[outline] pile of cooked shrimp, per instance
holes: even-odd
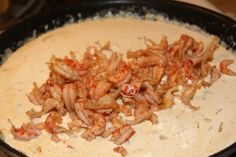
[[[118,146],[113,149],[123,156],[127,155],[127,150],[121,145],[128,141],[136,133],[132,126],[149,120],[153,125],[158,122],[157,115],[158,111],[170,108],[175,104],[174,97],[181,99],[186,106],[193,110],[197,110],[199,108],[191,104],[191,100],[197,91],[202,88],[209,87],[221,77],[222,73],[232,76],[236,75],[228,66],[233,63],[233,60],[227,59],[221,61],[219,67],[210,63],[213,59],[214,53],[218,46],[219,38],[213,37],[212,41],[207,46],[191,37],[183,33],[178,40],[170,44],[165,36],[159,43],[158,43],[144,37],[146,48],[127,52],[125,57],[121,54],[112,50],[109,42],[104,45],[97,44],[87,48],[82,59],[78,60],[73,52],[63,58],[58,58],[53,55],[48,64],[50,71],[49,77],[43,85],[39,86],[35,83],[33,89],[28,96],[29,101],[36,105],[41,105],[41,111],[36,111],[33,109],[25,113],[30,117],[31,121],[23,124],[19,129],[12,124],[11,132],[15,138],[23,140],[30,140],[39,136],[42,130],[46,130],[50,134],[53,141],[58,142],[62,140],[57,134],[63,133],[71,135],[81,132],[81,137],[88,141],[92,141],[97,137],[108,138]],[[43,123],[34,124],[33,119],[39,118],[45,114],[48,116]],[[67,123],[67,127],[61,125],[66,113],[70,118],[70,122]]]

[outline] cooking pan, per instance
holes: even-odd
[[[134,13],[138,15],[142,18],[146,13],[147,11],[156,12],[168,18],[191,24],[196,25],[204,30],[209,33],[220,37],[221,41],[227,48],[231,49],[236,50],[236,22],[233,20],[227,17],[212,11],[203,8],[188,4],[180,2],[173,1],[143,0],[118,0],[114,1],[108,0],[97,1],[93,0],[71,5],[63,6],[58,6],[57,8],[45,10],[38,15],[29,19],[20,22],[13,27],[3,32],[0,36],[0,55],[4,57],[6,52],[13,51],[20,47],[27,40],[33,36],[35,37],[49,30],[51,30],[64,25],[64,24],[69,23],[77,22],[83,19],[88,18],[92,18],[97,15],[104,16],[108,11],[113,13],[117,13],[122,10],[127,11]],[[18,151],[11,147],[7,144],[0,138],[0,148],[9,156],[25,157],[27,156]],[[236,152],[236,141],[235,143],[221,151],[217,153],[212,155],[211,157],[224,157],[235,156],[234,152]],[[3,62],[3,57],[1,57],[0,62]]]

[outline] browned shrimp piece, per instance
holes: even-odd
[[[94,92],[93,97],[96,101],[97,100],[101,97],[107,94],[107,93],[110,89],[111,85],[110,83],[104,80],[100,81],[99,81],[96,86],[93,92]]]
[[[165,72],[165,68],[164,67],[154,66],[152,74],[153,80],[154,78],[154,84],[159,84],[159,83],[163,77]]]
[[[77,91],[76,89],[77,93],[77,94],[79,98],[84,98],[85,100],[88,96],[88,88],[87,88],[85,83],[81,82],[76,82],[75,84]]]
[[[88,129],[84,131],[84,133],[80,136],[83,138],[87,140],[88,141],[90,141],[96,138],[96,136],[100,136],[101,135],[105,132],[106,126],[106,120],[104,115],[95,113],[93,116],[93,123],[92,125],[88,127]]]
[[[101,135],[105,132],[106,126],[106,120],[104,115],[96,113],[96,115],[95,113],[93,119],[94,117],[94,119],[92,127],[89,128],[89,130],[91,130],[95,136],[97,136]]]
[[[154,56],[142,57],[137,59],[137,64],[140,68],[152,66],[163,66],[165,64],[165,60],[162,56],[158,55],[152,55]]]
[[[120,154],[121,154],[122,157],[126,157],[124,156],[128,155],[128,153],[126,149],[122,146],[118,146],[114,148],[114,151]]]
[[[28,99],[31,100],[29,101],[36,105],[42,105],[45,100],[44,96],[43,95],[44,91],[45,93],[45,85],[44,85],[40,88],[38,87],[36,83],[33,83],[34,88],[33,88],[32,92],[28,95]]]
[[[105,95],[102,97],[96,102],[89,102],[85,104],[84,108],[87,109],[94,110],[101,113],[106,113],[107,110],[111,111],[117,108],[118,106],[117,102],[116,101],[112,96],[113,95],[106,94],[108,95]],[[103,111],[105,112],[102,112]]]
[[[179,42],[179,57],[180,59],[184,59],[184,57],[185,57],[188,50],[192,49],[193,43],[194,43],[194,39],[191,37],[187,35],[183,34],[184,35],[181,35]]]
[[[173,92],[175,92],[179,89],[177,88],[179,87],[175,86],[167,90],[163,97],[163,104],[159,107],[162,109],[166,109],[172,107],[174,104],[174,99]]]
[[[220,64],[220,72],[227,75],[232,76],[236,76],[236,72],[235,72],[228,68],[229,65],[233,64],[234,60],[230,59],[225,59],[221,61]]]
[[[121,145],[129,140],[135,133],[134,129],[130,126],[132,125],[127,125],[129,124],[125,125],[119,128],[112,134],[111,141],[112,141],[117,145]]]
[[[200,85],[196,83],[191,84],[193,85],[186,85],[184,90],[181,96],[181,99],[184,104],[188,106],[192,109],[195,110],[199,108],[197,107],[196,107],[191,104],[191,100],[195,94],[196,92],[200,87]]]
[[[39,136],[40,134],[41,136],[41,130],[36,127],[33,122],[23,123],[21,127],[20,128],[16,128],[9,119],[9,123],[10,122],[12,127],[11,128],[11,132],[14,137],[15,138],[21,140],[25,140],[27,141],[35,138]]]
[[[151,56],[153,53],[151,51],[147,51],[147,50],[142,49],[140,50],[132,51],[128,51],[126,54],[128,59],[129,58],[138,58],[144,56]]]
[[[133,110],[131,106],[130,105],[126,105],[122,104],[124,105],[120,105],[119,111],[124,114],[126,115],[124,116],[128,116],[126,117],[131,116],[132,116],[132,110]]]
[[[122,120],[120,119],[122,118],[115,117],[113,118],[110,119],[110,120],[112,124],[113,127],[115,128],[119,128],[125,124],[126,123]]]
[[[65,112],[64,104],[60,101],[56,99],[52,98],[48,98],[43,104],[42,106],[42,110],[37,112],[38,111],[36,111],[32,109],[31,110],[26,112],[26,113],[31,119],[35,118],[39,118],[40,117],[44,114],[52,110],[53,109],[57,109],[60,114],[61,112],[62,116]]]
[[[46,131],[52,134],[56,134],[64,132],[66,133],[69,131],[63,127],[62,127],[58,125],[62,123],[62,119],[61,115],[57,112],[51,112],[46,119],[45,123],[45,127]]]
[[[62,101],[62,89],[59,85],[55,84],[49,88],[51,96],[56,99],[60,101]]]
[[[110,136],[111,134],[112,136],[112,133],[118,128],[113,127],[109,127],[111,128],[106,129],[104,133],[102,134],[102,138],[106,138]]]
[[[58,136],[57,134],[52,134],[51,136],[51,140],[55,142],[56,143],[60,142],[61,140]]]
[[[87,128],[88,126],[83,123],[80,119],[74,118],[71,122],[67,123],[68,128],[71,130],[76,131],[80,131],[81,128]]]
[[[200,42],[195,41],[193,46],[192,50],[194,54],[198,54],[202,53],[202,52],[204,49],[204,43],[200,41]]]
[[[152,89],[151,88],[147,88],[145,92],[144,93],[144,97],[145,97],[147,102],[150,104],[155,106],[156,105],[160,104],[161,103],[161,99],[159,94]]]
[[[68,65],[63,61],[62,60],[52,59],[52,61],[49,65],[51,70],[56,73],[65,78],[73,81],[74,80],[79,80],[80,78],[80,76],[78,72],[74,69]]]
[[[218,45],[219,41],[219,38],[216,37],[215,36],[207,47],[206,50],[201,53],[197,55],[194,55],[190,57],[188,57],[193,63],[193,65],[196,65],[202,62],[209,61],[211,61],[213,58],[215,50],[218,48],[219,44]]]
[[[96,57],[97,56],[99,63],[100,68],[105,68],[109,66],[109,61],[105,54],[102,53],[102,50],[99,50],[95,51],[95,53]]]
[[[129,82],[131,78],[131,73],[129,67],[126,63],[122,62],[121,61],[118,71],[115,72],[115,74],[113,74],[109,76],[108,75],[108,80],[116,86],[122,86],[124,84]]]
[[[87,141],[91,141],[95,139],[96,137],[91,130],[88,129],[84,131],[82,135],[81,133],[81,137],[87,140]]]
[[[63,87],[63,92],[62,90],[63,94],[63,98],[65,105],[65,106],[67,110],[70,114],[73,114],[74,109],[74,105],[76,101],[77,96],[76,94],[76,90],[73,84],[65,84]]]
[[[91,116],[92,112],[88,110],[84,109],[84,107],[87,102],[87,101],[83,99],[79,99],[75,104],[75,112],[77,116],[85,125],[90,126],[92,124],[92,120],[90,114]]]
[[[216,67],[217,66],[213,66],[211,70],[210,80],[210,84],[212,84],[216,81],[221,77],[221,73],[220,72]]]
[[[145,38],[144,42],[145,40],[145,44],[146,44],[148,49],[157,50],[166,50],[168,48],[168,44],[167,37],[165,36],[163,36],[159,44],[158,44],[151,40],[146,38]]]
[[[138,84],[125,84],[121,86],[121,94],[126,97],[132,97],[137,93],[138,93],[140,89],[140,85]]]
[[[121,54],[117,54],[115,51],[114,53],[112,53],[111,57],[109,59],[109,63],[108,70],[109,72],[113,72],[118,68],[122,58]]]

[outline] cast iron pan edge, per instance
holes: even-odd
[[[169,19],[173,19],[191,24],[194,24],[200,27],[208,33],[216,35],[220,37],[222,42],[226,43],[226,47],[236,50],[236,24],[234,20],[212,11],[203,8],[180,2],[172,1],[168,1],[148,0],[150,1],[142,0],[120,0],[116,1],[106,0],[101,1],[91,1],[88,3],[82,3],[77,6],[66,6],[62,8],[57,8],[52,11],[47,11],[42,14],[21,22],[4,32],[0,36],[0,49],[1,55],[7,48],[11,48],[13,51],[22,45],[18,41],[23,41],[34,34],[34,30],[37,30],[37,36],[47,31],[61,26],[68,22],[71,18],[72,15],[75,21],[89,17],[93,17],[99,11],[101,15],[105,12],[101,10],[108,10],[116,14],[120,10],[126,10],[132,7],[131,11],[136,12],[140,15],[143,16],[145,13],[142,6],[153,9],[159,13],[167,15]],[[8,154],[11,156],[15,156],[26,157],[25,155],[11,147],[7,144],[0,140],[0,148],[4,150]],[[212,157],[227,157],[235,152],[236,152],[236,141],[235,143],[223,150],[211,156]],[[46,23],[49,29],[45,29],[45,25]]]

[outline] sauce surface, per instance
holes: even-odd
[[[162,36],[165,35],[170,43],[178,39],[181,34],[187,34],[207,44],[211,41],[211,36],[194,31],[181,26],[159,21],[152,21],[127,18],[108,18],[106,19],[90,20],[75,24],[68,25],[58,29],[49,32],[26,44],[13,53],[0,68],[0,82],[1,86],[0,93],[0,130],[4,140],[7,143],[31,157],[47,157],[56,155],[59,157],[71,156],[69,157],[84,156],[98,157],[107,156],[121,156],[113,151],[115,145],[106,139],[98,138],[92,142],[88,142],[81,138],[79,134],[75,138],[70,138],[65,135],[61,135],[65,140],[65,142],[55,143],[50,139],[50,135],[45,132],[39,137],[27,142],[15,140],[10,133],[10,125],[7,119],[11,119],[12,122],[18,126],[30,120],[25,113],[32,108],[38,108],[29,102],[26,95],[31,91],[33,87],[32,83],[35,82],[40,85],[47,79],[49,72],[46,62],[47,63],[52,55],[59,57],[63,57],[72,51],[81,57],[86,47],[93,44],[98,41],[102,44],[110,40],[113,48],[120,52],[126,53],[127,50],[135,50],[145,47],[142,37],[146,37],[158,42],[160,41]],[[175,100],[176,106],[156,113],[160,122],[156,125],[147,122],[134,126],[136,133],[129,142],[124,145],[128,152],[128,157],[156,157],[171,156],[180,157],[189,156],[193,157],[208,156],[223,149],[236,141],[236,113],[236,101],[235,97],[236,89],[236,78],[224,75],[208,89],[203,89],[196,94],[193,101],[194,106],[200,106],[200,110],[192,111],[183,106],[178,99]],[[218,65],[220,60],[229,58],[233,58],[236,62],[236,57],[221,46],[216,50],[214,63]],[[231,69],[236,70],[236,64],[232,64]],[[66,146],[73,146],[73,149]],[[43,115],[42,119],[46,118]]]

